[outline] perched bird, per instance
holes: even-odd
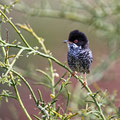
[[[86,86],[87,83],[86,78],[86,73],[90,73],[90,66],[92,62],[93,59],[91,50],[89,48],[89,42],[85,34],[79,31],[79,30],[75,30],[71,32],[70,33],[67,41],[66,39],[64,42],[67,43],[68,49],[67,59],[69,67],[70,67],[73,72],[73,75],[75,75],[75,71],[81,73],[85,74],[84,75],[84,85],[82,86]]]

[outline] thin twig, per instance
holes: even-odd
[[[16,85],[15,84],[14,78],[12,72],[10,72],[10,76],[12,81],[14,85],[14,87],[13,85],[16,95],[17,99],[22,109],[29,120],[33,120],[32,119],[26,109],[23,103],[19,94],[19,92]]]
[[[17,101],[17,97],[15,96],[10,95],[0,94],[0,96],[11,98],[16,99]]]
[[[35,70],[43,74],[44,75],[51,81],[51,77],[45,72],[43,70],[37,69]]]
[[[67,93],[67,101],[65,109],[65,113],[66,113],[68,108],[70,99],[70,95],[69,91],[65,88],[65,89]]]
[[[16,58],[17,60],[18,58],[21,54],[23,51],[23,49],[20,49],[20,50],[17,54],[13,60],[11,64],[9,64],[9,67],[6,73],[5,74],[6,77],[10,71],[15,63],[16,62]]]
[[[32,97],[33,98],[36,105],[40,110],[44,112],[44,113],[49,119],[49,115],[47,111],[48,110],[46,110],[41,106],[39,105],[39,101],[37,99],[33,90],[29,84],[22,75],[21,75],[17,72],[13,70],[11,70],[12,72],[21,78],[21,79],[25,84],[28,88],[31,93]]]
[[[42,95],[40,90],[38,88],[38,94],[41,102],[43,102],[43,100]]]
[[[26,25],[17,24],[18,26],[27,31],[31,33],[38,41],[42,47],[43,50],[45,54],[49,55],[49,52],[44,44],[44,39],[38,36],[33,30],[29,24],[28,26]],[[50,69],[51,77],[48,77],[52,79],[48,79],[51,81],[51,85],[52,93],[55,97],[55,91],[54,84],[55,86],[54,77],[54,72],[52,63],[51,59],[48,58],[48,61]],[[55,108],[55,104],[53,104],[54,110]]]
[[[59,84],[62,79],[63,78],[64,78],[67,73],[66,71],[62,76],[56,83],[54,86],[55,87]]]
[[[14,29],[18,34],[27,47],[31,47],[30,46],[25,39],[21,33],[13,23],[2,11],[1,9],[0,12],[2,15],[8,22]]]

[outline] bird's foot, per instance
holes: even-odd
[[[85,88],[87,84],[86,76],[86,72],[84,75],[84,78],[83,87],[81,88]]]
[[[76,72],[74,70],[71,75],[71,77],[75,76]]]
[[[87,84],[84,80],[84,82],[83,85],[81,89],[85,88]]]

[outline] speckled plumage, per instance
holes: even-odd
[[[85,73],[89,73],[90,71],[89,69],[93,59],[91,50],[89,48],[89,42],[87,38],[84,33],[81,32],[77,30],[75,30],[71,32],[69,36],[67,44],[68,46],[68,53],[67,58],[69,67],[74,71],[75,71],[85,74]],[[75,41],[76,40],[78,41]]]
[[[77,45],[73,43],[69,43],[68,46],[68,53],[67,58],[69,67],[74,71],[80,72],[81,74],[81,72],[83,73],[87,73],[91,72],[89,71],[90,65],[92,62],[92,53],[90,49],[89,48],[85,49],[83,49],[79,46],[77,46]]]

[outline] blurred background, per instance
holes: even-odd
[[[39,36],[44,38],[46,47],[52,52],[52,55],[63,63],[65,63],[67,59],[67,46],[62,42],[67,39],[70,31],[77,29],[85,33],[89,40],[90,48],[93,53],[93,63],[91,67],[91,73],[87,77],[89,86],[93,91],[97,89],[107,90],[111,95],[116,96],[115,101],[115,105],[118,109],[120,104],[119,102],[120,96],[119,90],[120,92],[120,61],[119,57],[120,53],[120,36],[119,38],[120,32],[120,1],[110,0],[112,1],[106,0],[89,0],[85,1],[81,0],[23,0],[19,0],[15,6],[13,6],[12,10],[8,16],[12,18],[14,23],[26,24],[30,24],[30,25],[36,33]],[[16,63],[16,67],[22,72],[31,85],[35,92],[39,88],[43,94],[43,98],[47,103],[50,99],[49,95],[50,91],[44,87],[40,85],[34,85],[34,81],[35,82],[39,83],[40,80],[45,78],[38,77],[33,73],[34,69],[39,68],[44,70],[47,66],[47,60],[41,57],[37,56],[31,56],[27,58],[23,56],[23,57],[19,59]],[[0,120],[13,120],[26,119],[26,117],[23,113],[15,100],[9,100],[13,102],[8,103],[4,102],[0,105]],[[33,114],[38,112],[38,110],[34,109],[35,107],[32,100],[28,98],[31,96],[25,86],[20,91],[21,97],[23,97],[23,101],[29,113]],[[6,39],[6,27],[9,32],[9,41],[17,40],[21,41],[19,37],[15,32],[12,27],[8,24],[3,24],[1,32],[2,32],[2,39]],[[72,94],[76,93],[77,95],[81,94],[85,90],[81,90],[81,84],[77,82],[74,78],[71,78],[72,83],[71,88]],[[25,31],[21,30],[28,43],[33,47],[38,46],[38,42],[34,38],[32,35]],[[56,69],[60,76],[66,71],[55,63],[54,68]],[[5,5],[9,5],[14,0],[0,0],[0,4]],[[64,96],[60,95],[60,104],[64,104]],[[17,53],[14,49],[10,53]],[[74,103],[70,102],[75,106],[74,95],[73,98]],[[1,91],[4,86],[3,85],[0,89]],[[79,102],[80,98],[77,99]]]

